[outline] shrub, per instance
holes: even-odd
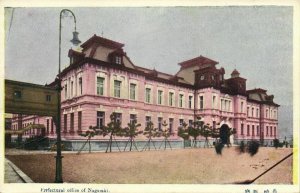
[[[241,153],[245,153],[246,147],[245,143],[243,142],[245,141],[241,141],[240,145],[238,147],[239,152]]]
[[[259,142],[257,141],[250,141],[248,145],[248,146],[247,150],[250,155],[253,156],[258,152],[259,146]]]
[[[277,149],[280,145],[279,139],[274,139],[273,142],[275,148]]]
[[[222,154],[222,150],[224,146],[222,143],[218,142],[217,142],[215,146],[215,150],[218,155],[221,155]]]

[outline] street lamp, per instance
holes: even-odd
[[[61,75],[60,77],[61,69],[61,32],[62,24],[61,26],[62,15],[68,12],[72,14],[74,21],[75,26],[73,34],[73,39],[70,41],[76,46],[81,42],[78,38],[78,33],[76,30],[76,18],[74,14],[71,10],[67,9],[63,9],[60,13],[59,32],[59,65],[58,74],[56,79],[57,85],[57,98],[58,102],[57,109],[56,128],[57,137],[57,141],[56,145],[57,153],[55,157],[56,159],[56,166],[55,183],[61,183],[63,182],[62,175],[62,160],[63,156],[61,154],[61,122],[60,124],[61,116],[61,92],[62,88],[61,83]]]

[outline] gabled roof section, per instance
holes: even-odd
[[[71,48],[70,50],[69,48],[68,57],[76,55],[74,56],[84,56],[84,53],[77,51],[76,51]]]
[[[110,53],[111,54],[125,55],[125,53],[122,48],[119,48]]]
[[[205,57],[201,55],[200,56],[183,62],[179,63],[179,64],[181,67],[181,69],[187,68],[195,66],[199,66],[199,67],[203,66],[207,64],[210,64],[215,65],[219,63],[211,59]]]
[[[274,95],[268,95],[266,90],[259,88],[254,88],[256,89],[248,90],[246,91],[248,96],[248,100],[250,101],[257,102],[264,104],[273,105],[278,107],[281,106],[274,102]]]
[[[114,41],[98,36],[95,33],[94,36],[93,36],[81,45],[82,48],[85,49],[91,46],[93,43],[97,43],[106,47],[109,47],[114,49],[118,49],[123,47],[124,45],[124,44]]]
[[[246,91],[248,94],[253,93],[261,93],[266,94],[267,90],[259,88],[255,88],[255,89],[248,90]]]

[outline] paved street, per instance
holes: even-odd
[[[22,179],[20,177],[14,170],[6,159],[5,160],[5,178],[4,182],[7,183],[24,183]]]
[[[7,159],[5,159],[5,177],[4,182],[7,183],[34,183],[27,175],[23,173],[20,169]]]

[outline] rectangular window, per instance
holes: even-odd
[[[114,81],[114,97],[120,98],[121,96],[121,81],[115,80]]]
[[[244,104],[245,103],[241,102],[241,107],[240,112],[243,113],[243,108]]]
[[[260,134],[259,126],[257,126],[257,136],[261,135]]]
[[[147,126],[151,120],[151,116],[146,116],[145,121],[145,126]]]
[[[64,117],[64,132],[67,132],[67,114],[65,114]]]
[[[71,98],[71,91],[70,93],[71,89],[71,78],[69,78],[68,81],[68,88],[69,86],[68,94],[68,98]]]
[[[146,88],[145,93],[146,97],[145,95],[145,99],[146,103],[150,103],[151,99],[151,89],[150,88]]]
[[[53,124],[54,126],[53,119],[51,119],[51,133],[55,132],[54,131],[53,132],[54,128]],[[31,130],[30,129],[30,131],[31,131]]]
[[[14,93],[14,98],[17,99],[21,99],[22,97],[22,92],[19,90],[15,90]]]
[[[70,131],[74,131],[74,113],[71,113],[70,120]]]
[[[200,96],[200,109],[203,109],[204,107],[204,97],[202,96]]]
[[[158,130],[161,131],[162,131],[162,118],[160,117],[158,117]]]
[[[182,126],[183,126],[184,120],[183,119],[179,119],[179,125]]]
[[[191,109],[192,108],[192,104],[193,96],[189,96],[189,108]]]
[[[82,113],[80,110],[78,113],[78,131],[81,131],[82,127]]]
[[[47,120],[46,133],[49,134],[49,119],[47,119]]]
[[[80,77],[78,81],[79,83],[79,94],[82,95],[82,77]]]
[[[189,120],[189,125],[190,127],[193,126],[193,120]]]
[[[254,116],[254,108],[252,106],[252,114],[251,114],[253,118]]]
[[[224,109],[224,103],[223,105],[224,102],[223,101],[225,100],[221,99],[221,111],[225,110]]]
[[[185,95],[181,94],[179,96],[179,107],[181,107],[182,109],[183,105],[183,96]]]
[[[14,98],[17,99],[21,99],[22,98],[22,94],[20,90],[15,90],[14,93]]]
[[[49,102],[51,101],[51,95],[46,95],[46,101]]]
[[[273,132],[273,130],[271,129],[273,129],[271,125],[270,130],[270,136],[272,136]]]
[[[122,121],[122,114],[120,113],[115,113],[116,118],[115,116],[116,122],[117,122],[121,123]]]
[[[256,112],[256,117],[259,117],[259,109],[257,107]]]
[[[131,100],[135,100],[136,98],[135,99],[136,91],[136,84],[130,83],[130,98]]]
[[[276,138],[276,127],[274,127],[274,135]]]
[[[216,96],[213,96],[212,101],[212,108],[215,109],[216,107]]]
[[[213,121],[213,129],[216,129],[216,121]]]
[[[267,108],[266,110],[266,116],[264,117],[268,118],[269,117],[268,114],[269,112]]]
[[[158,104],[161,105],[162,104],[163,92],[164,91],[158,90]]]
[[[252,125],[252,136],[256,135],[255,134],[255,127],[256,126]]]
[[[104,94],[104,83],[105,79],[101,77],[97,77],[97,95],[99,95],[103,96]]]
[[[120,56],[116,56],[115,59],[116,64],[122,64],[122,58]]]
[[[130,114],[130,121],[131,125],[133,122],[137,123],[137,116],[134,114]]]
[[[242,122],[241,127],[241,135],[244,135],[244,124]]]
[[[98,128],[100,128],[104,126],[105,126],[105,112],[97,111],[97,123],[96,124]]]
[[[70,96],[73,97],[73,81],[71,81],[71,91]]]
[[[68,97],[68,93],[67,95],[68,92],[67,83],[64,88],[65,92],[65,99],[69,98]]]
[[[271,108],[270,113],[270,118],[274,117],[273,116],[273,112]]]
[[[269,128],[270,127],[266,126],[266,136],[270,135],[269,134]]]
[[[169,118],[169,132],[172,133],[173,131],[173,123],[174,119],[173,118]]]
[[[173,98],[174,94],[173,92],[169,92],[169,106],[173,106],[174,104]]]
[[[250,125],[247,125],[247,136],[250,136]]]

